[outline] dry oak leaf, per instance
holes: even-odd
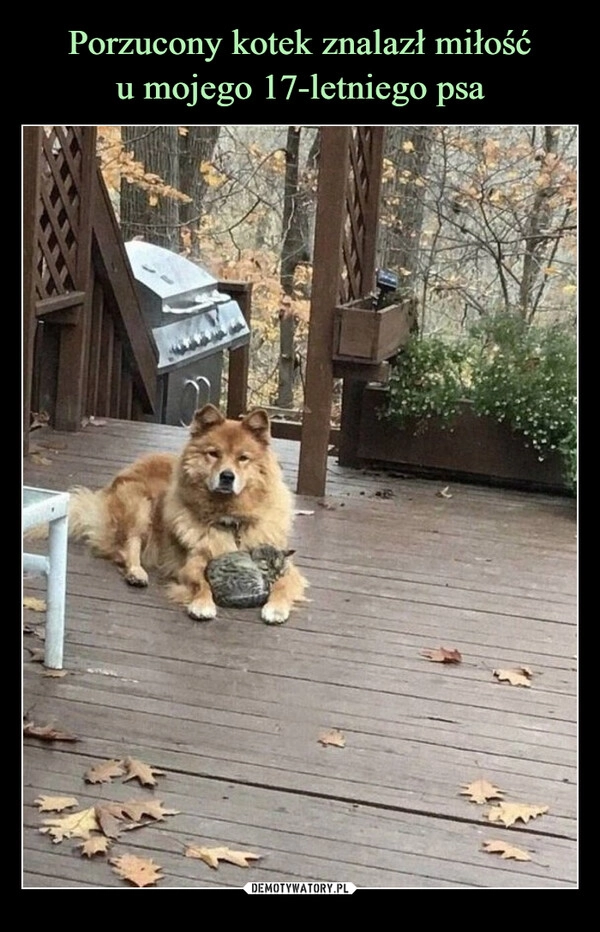
[[[39,465],[47,466],[52,464],[52,460],[44,456],[40,453],[34,452],[30,454],[30,460],[36,464]]]
[[[34,722],[25,722],[23,728],[23,732],[24,736],[35,737],[42,740],[52,741],[56,740],[71,741],[79,741],[79,738],[71,734],[61,731],[50,725],[42,726],[36,726]]]
[[[85,781],[92,784],[99,783],[111,782],[113,777],[122,776],[125,772],[124,762],[121,760],[110,759],[102,762],[96,766],[88,769],[84,775]]]
[[[470,795],[471,801],[480,804],[484,804],[488,799],[502,798],[503,794],[498,788],[486,780],[480,779],[468,784],[460,784],[465,788],[461,790],[461,795]]]
[[[498,840],[492,840],[483,842],[482,846],[485,851],[492,853],[500,853],[502,858],[506,859],[510,858],[525,861],[531,860],[530,856],[527,852],[504,841]]]
[[[164,775],[164,771],[154,768],[140,760],[128,757],[123,762],[128,775],[124,778],[123,782],[133,779],[137,779],[143,785],[156,785],[157,782],[154,777],[154,774],[160,775]]]
[[[50,668],[43,671],[42,676],[50,678],[63,678],[69,675],[69,671],[61,669],[52,669]]]
[[[117,803],[116,810],[113,803],[103,803],[95,806],[95,815],[100,829],[105,837],[112,839],[118,838],[125,825],[122,822],[123,817]]]
[[[40,833],[51,835],[54,843],[59,843],[65,838],[77,837],[87,839],[91,836],[92,832],[100,830],[95,814],[95,808],[91,807],[56,819],[43,819],[43,827],[39,829]]]
[[[246,868],[250,866],[248,861],[260,859],[263,856],[250,852],[244,852],[231,850],[227,847],[216,847],[212,848],[200,847],[189,845],[186,849],[185,856],[202,860],[212,868],[218,869],[220,859],[241,867]]]
[[[22,601],[23,603],[23,607],[30,610],[38,612],[46,612],[46,601],[35,597],[24,597]]]
[[[493,674],[499,681],[508,681],[511,685],[518,686],[531,687],[530,680],[533,674],[529,667],[521,667],[514,669],[494,669]]]
[[[145,859],[129,854],[110,859],[109,862],[113,867],[114,872],[124,879],[129,881],[139,887],[145,887],[154,884],[164,876],[160,873],[163,869],[151,859]]]
[[[326,746],[345,747],[346,739],[342,732],[337,729],[333,729],[329,731],[321,733],[318,740],[322,745]]]
[[[40,812],[51,811],[56,811],[60,812],[64,809],[73,807],[79,805],[78,801],[75,797],[61,796],[52,797],[52,796],[41,795],[41,796],[34,800],[34,804],[38,805]]]
[[[539,806],[520,803],[515,803],[503,802],[492,807],[487,814],[487,817],[490,822],[501,822],[508,827],[513,825],[518,819],[526,823],[531,819],[548,812],[549,806]]]
[[[457,649],[447,649],[442,647],[435,649],[422,651],[422,656],[430,661],[444,663],[460,663],[462,660],[462,656]]]
[[[179,810],[163,808],[162,801],[160,800],[151,799],[142,801],[133,800],[122,803],[112,803],[111,805],[113,814],[118,818],[128,818],[135,822],[139,822],[144,817],[158,821],[162,821],[165,816],[179,814]],[[117,815],[118,810],[121,814]]]
[[[103,835],[95,835],[79,845],[81,849],[81,854],[86,856],[89,858],[96,854],[105,854],[112,844],[109,838]]]

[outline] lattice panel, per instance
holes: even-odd
[[[374,256],[374,242],[367,242],[367,237],[374,237],[375,233],[370,224],[368,214],[372,200],[372,191],[377,194],[379,181],[378,167],[374,160],[379,157],[380,150],[375,144],[375,134],[383,132],[381,128],[373,127],[353,127],[350,142],[350,174],[346,197],[346,217],[343,242],[342,246],[344,265],[341,284],[341,299],[343,303],[362,297],[371,290],[373,284],[370,279],[373,269],[368,267],[373,263],[367,259],[367,253]]]
[[[77,252],[80,222],[81,196],[82,141],[78,127],[53,127],[46,127],[43,136],[41,159],[41,197],[38,239],[38,259],[36,265],[36,297],[40,300],[77,290],[80,285],[77,280]]]

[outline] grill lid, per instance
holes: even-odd
[[[185,258],[153,244],[135,240],[128,242],[125,246],[136,282],[144,319],[150,328],[159,353],[158,368],[161,374],[185,367],[189,363],[209,355],[239,348],[250,341],[249,327],[239,306],[229,295],[218,290],[218,282],[208,271]]]
[[[153,292],[161,300],[161,310],[166,313],[175,314],[185,314],[196,313],[230,300],[229,296],[218,291],[216,279],[206,270],[187,259],[159,246],[142,241],[133,240],[125,243],[125,248],[135,276],[136,280]]]

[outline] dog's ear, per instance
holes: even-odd
[[[290,557],[296,553],[296,550],[294,549],[289,549],[284,551],[284,556],[287,557],[285,558]]]
[[[267,412],[261,408],[257,408],[250,412],[242,419],[241,423],[243,427],[251,432],[258,441],[268,445],[270,438],[270,421]]]
[[[225,418],[221,412],[212,404],[207,404],[202,408],[197,410],[194,415],[190,428],[191,436],[198,436],[215,426],[224,422]]]

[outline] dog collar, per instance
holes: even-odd
[[[239,549],[241,542],[241,529],[250,526],[252,520],[244,517],[231,515],[232,516],[224,516],[214,521],[213,526],[219,529],[231,532],[233,534],[236,545]]]

